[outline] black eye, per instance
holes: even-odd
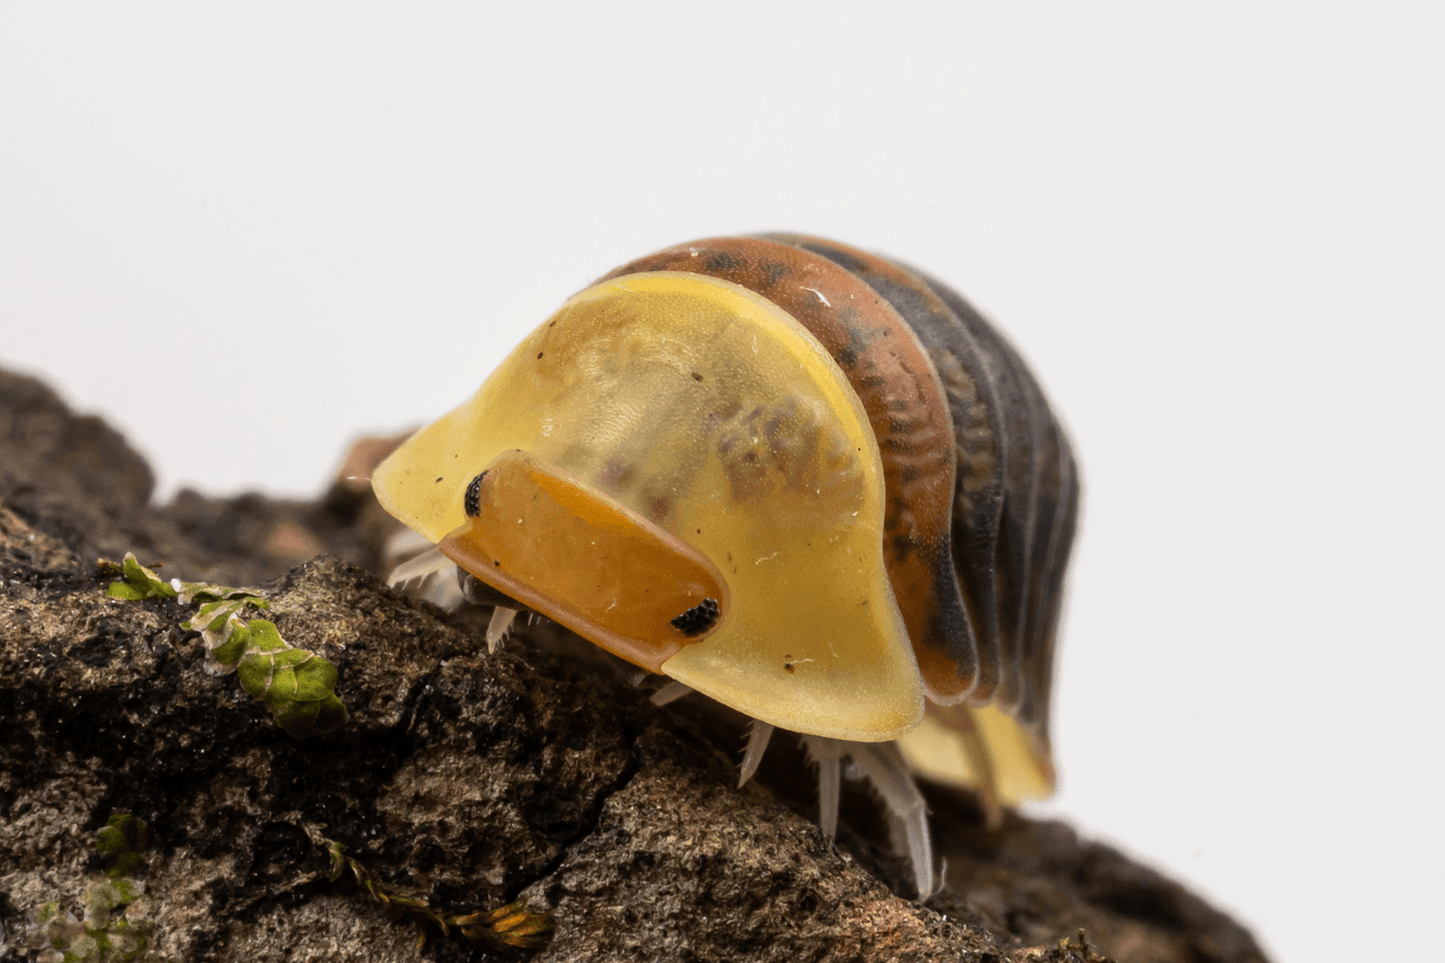
[[[469,517],[477,517],[480,513],[479,499],[481,483],[488,473],[484,470],[468,484],[464,496],[464,512]]]
[[[708,630],[717,622],[720,612],[718,601],[711,598],[705,598],[701,603],[690,608],[670,621],[672,625],[688,637],[694,637]]]

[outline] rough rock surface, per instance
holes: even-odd
[[[551,625],[525,629],[493,657],[479,640],[476,614],[451,615],[388,590],[373,574],[384,527],[366,493],[340,487],[313,505],[250,497],[216,501],[185,492],[166,508],[149,507],[151,472],[120,436],[96,419],[76,417],[39,382],[0,372],[0,790],[0,960],[37,960],[37,912],[52,901],[80,916],[87,887],[102,873],[93,839],[114,812],[135,813],[151,827],[142,876],[152,905],[149,958],[212,961],[497,959],[659,961],[1101,960],[1242,963],[1264,959],[1249,933],[1177,885],[1060,825],[1010,817],[1001,833],[987,833],[968,795],[928,788],[949,884],[924,906],[910,899],[907,869],[889,852],[875,805],[856,787],[846,791],[839,842],[827,841],[810,820],[812,793],[799,751],[780,738],[756,781],[734,788],[739,719],[694,698],[657,710],[608,658]],[[191,610],[173,600],[130,602],[108,598],[94,559],[132,551],[170,576],[265,586],[281,635],[335,663],[350,721],[330,738],[292,739],[231,678],[207,675],[197,634],[179,628]],[[426,902],[436,914],[480,912],[518,900],[555,918],[555,934],[540,950],[506,950],[444,934],[418,911],[383,905],[349,872],[333,882],[324,838],[344,844],[376,891]]]

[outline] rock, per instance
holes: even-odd
[[[925,905],[906,899],[908,871],[889,851],[879,811],[859,789],[848,790],[838,844],[812,823],[812,786],[798,749],[779,738],[757,781],[735,788],[740,719],[695,697],[658,710],[612,658],[548,623],[521,628],[497,655],[487,655],[475,611],[452,615],[389,590],[373,573],[386,527],[366,492],[340,485],[317,503],[278,502],[255,494],[222,501],[185,493],[163,508],[148,505],[151,472],[119,435],[94,418],[77,418],[39,382],[0,372],[0,724],[0,960],[40,959],[45,933],[79,934],[89,898],[93,933],[145,938],[150,959],[229,961],[483,959],[662,961],[1100,960],[1257,961],[1264,957],[1247,932],[1179,886],[1060,825],[1009,817],[1002,832],[990,835],[967,794],[928,788],[949,885]],[[202,641],[180,626],[196,609],[171,599],[110,599],[94,558],[130,550],[181,579],[262,585],[283,638],[335,664],[349,721],[329,738],[293,739],[231,677],[206,674]],[[145,894],[95,910],[106,879],[94,838],[116,812],[144,819],[150,838],[133,878]],[[437,921],[520,902],[533,914],[550,914],[556,929],[541,948],[519,951],[470,942]]]

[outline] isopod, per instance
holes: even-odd
[[[372,485],[383,507],[438,548],[400,578],[450,563],[504,611],[534,609],[644,670],[671,678],[668,695],[695,690],[753,717],[742,779],[756,767],[774,727],[801,733],[820,770],[820,824],[832,833],[844,756],[868,777],[900,824],[921,897],[935,886],[925,806],[908,770],[977,787],[994,823],[1002,803],[1049,795],[1055,783],[1048,719],[1055,641],[1080,489],[1070,445],[1036,381],[1011,346],[964,299],[931,277],[896,262],[818,237],[774,235],[709,239],[676,246],[621,266],[575,296],[517,347],[468,402],[411,436],[375,471]]]

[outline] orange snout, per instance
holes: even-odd
[[[470,574],[632,663],[655,672],[685,645],[700,641],[728,614],[727,588],[719,570],[700,553],[669,532],[560,469],[517,449],[500,454],[469,486],[466,498],[467,522],[439,542],[440,551]]]

